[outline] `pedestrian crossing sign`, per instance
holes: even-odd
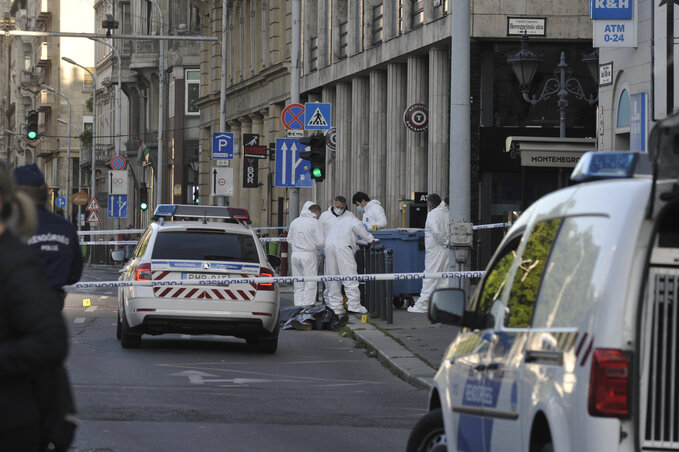
[[[331,127],[331,103],[314,103],[305,103],[305,130],[329,130]]]

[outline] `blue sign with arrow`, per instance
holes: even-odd
[[[59,197],[55,199],[55,204],[57,208],[64,208],[66,205],[66,201],[65,197]]]
[[[108,197],[108,218],[127,218],[128,195],[124,195],[110,194]]]
[[[300,144],[299,139],[289,138],[276,138],[276,155],[275,160],[276,164],[275,171],[275,181],[274,185],[277,187],[313,187],[313,181],[309,173],[310,163],[306,160],[300,159],[299,154],[306,147]]]

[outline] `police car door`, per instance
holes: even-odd
[[[498,388],[492,384],[488,385],[487,374],[487,365],[494,338],[495,320],[503,306],[500,300],[507,283],[507,278],[512,265],[520,238],[520,231],[514,239],[509,241],[495,256],[482,282],[482,288],[478,292],[472,304],[475,326],[460,333],[453,345],[454,350],[450,368],[451,374],[452,413],[450,417],[456,438],[451,438],[451,449],[468,452],[489,451],[490,439],[493,433],[493,421],[488,419],[484,413],[486,409],[493,409],[497,402]]]
[[[520,425],[520,417],[529,414],[519,409],[520,373],[524,359],[524,352],[538,291],[554,239],[559,229],[562,220],[556,219],[537,223],[526,240],[526,244],[522,249],[514,270],[502,321],[497,323],[498,328],[494,333],[493,341],[486,367],[486,384],[496,392],[495,405],[485,411],[487,422],[493,426],[490,450],[517,451],[527,450],[521,445],[526,442],[522,435]]]

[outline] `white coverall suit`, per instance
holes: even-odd
[[[450,253],[449,246],[450,231],[449,226],[449,211],[444,202],[441,202],[438,206],[430,211],[427,216],[425,224],[425,273],[447,272],[449,268],[449,257]],[[408,312],[417,312],[424,313],[428,312],[428,307],[429,299],[434,290],[438,288],[448,287],[448,279],[437,279],[425,278],[423,280],[422,289],[418,300],[414,306],[408,308]]]
[[[307,209],[315,203],[309,201],[304,204],[299,217],[292,221],[289,228],[288,239],[291,249],[291,276],[317,276],[319,254],[324,249],[324,237],[321,223],[317,220],[312,212]],[[315,304],[317,291],[317,282],[294,282],[294,306],[309,306]]]
[[[357,275],[357,266],[354,254],[357,248],[356,237],[360,237],[367,242],[373,242],[374,238],[365,228],[365,227],[353,214],[349,215],[343,214],[329,231],[325,239],[326,266],[325,264],[326,275]],[[326,283],[328,288],[326,303],[337,315],[343,315],[345,311],[342,303],[341,284],[343,284],[348,301],[347,305],[350,312],[364,313],[368,311],[360,304],[359,281],[330,281]]]
[[[387,222],[385,211],[378,200],[370,200],[364,208],[365,210],[362,217],[362,222],[364,223],[367,230],[383,229],[386,228]]]

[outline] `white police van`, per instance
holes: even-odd
[[[679,451],[679,115],[657,124],[650,137],[650,154],[626,152],[588,153],[581,160],[570,178],[580,183],[547,195],[526,210],[508,232],[488,266],[467,311],[461,289],[443,289],[432,294],[429,316],[432,320],[464,327],[447,351],[435,377],[429,400],[429,411],[418,423],[411,434],[408,450],[443,450],[476,452]]]

